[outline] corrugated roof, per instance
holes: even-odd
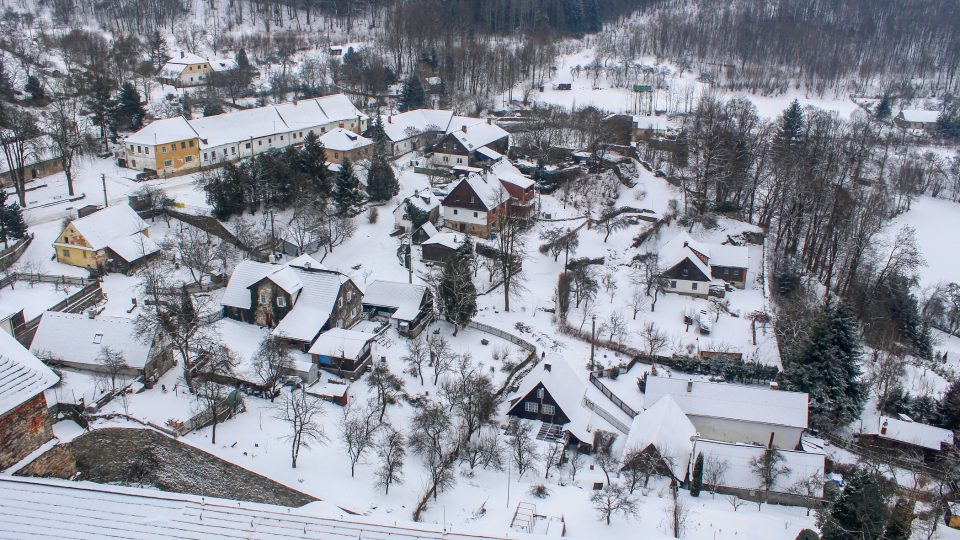
[[[104,348],[108,347],[123,355],[127,366],[142,370],[149,358],[150,346],[139,339],[134,321],[126,318],[101,316],[93,319],[84,314],[77,314],[47,311],[43,314],[35,335],[31,344],[31,352],[41,358],[48,359],[59,359],[74,363],[94,365],[100,364],[98,358]]]
[[[59,382],[59,377],[24,347],[12,336],[0,330],[0,416],[7,413]]]
[[[671,395],[682,410],[689,416],[712,417],[793,427],[806,428],[808,424],[808,394],[800,392],[792,392],[756,387],[723,383],[716,383],[658,376],[647,376],[644,402],[648,407],[666,395]],[[691,390],[687,390],[689,383]]]

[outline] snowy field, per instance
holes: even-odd
[[[957,233],[960,229],[960,203],[920,195],[912,202],[910,210],[894,219],[887,227],[888,237],[891,241],[902,227],[909,226],[915,228],[918,244],[927,264],[920,270],[920,287],[927,287],[942,283],[959,282],[960,278],[956,263],[956,250],[946,246],[957,246]]]

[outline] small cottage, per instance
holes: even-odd
[[[901,110],[893,120],[900,127],[906,129],[915,129],[931,131],[935,129],[940,113],[936,111],[914,109],[912,110]]]
[[[415,191],[412,195],[401,200],[392,212],[394,216],[396,228],[403,232],[410,232],[427,223],[436,224],[440,216],[440,200],[429,190],[425,188]]]
[[[370,364],[374,354],[374,346],[375,334],[342,328],[333,328],[319,336],[308,351],[314,361],[320,368],[333,373],[337,375],[357,379]]]
[[[954,445],[954,433],[950,430],[913,421],[906,417],[896,418],[882,415],[875,422],[864,427],[863,432],[859,435],[862,441],[868,441],[874,444],[910,450],[914,450],[931,457]]]
[[[444,225],[451,229],[483,238],[488,238],[495,227],[498,213],[508,202],[510,197],[499,181],[495,179],[488,180],[483,174],[472,174],[456,182],[442,202]]]
[[[412,338],[416,337],[433,319],[433,297],[427,286],[393,281],[376,280],[369,285],[364,293],[363,300],[364,313],[369,317],[376,317],[388,319],[401,335]]]
[[[320,136],[318,142],[324,146],[327,161],[334,164],[341,164],[345,158],[355,162],[372,158],[373,141],[344,128],[337,128]]]
[[[466,237],[461,234],[450,232],[441,232],[436,234],[421,244],[422,256],[422,261],[442,264],[459,255],[459,251],[466,241]]]
[[[151,257],[159,254],[160,248],[149,236],[148,224],[129,206],[124,204],[105,208],[84,217],[71,221],[58,236],[53,244],[58,262],[102,272],[114,272],[127,273],[133,270]]]
[[[623,467],[628,466],[627,456],[635,452],[654,455],[660,465],[661,470],[679,482],[684,480],[693,447],[693,442],[698,436],[697,430],[670,395],[666,395],[634,418],[624,446]]]
[[[200,86],[206,84],[213,69],[208,60],[192,53],[181,51],[166,63],[160,70],[158,77],[162,83],[180,87]]]
[[[707,298],[713,288],[722,294],[727,284],[742,289],[746,286],[749,263],[749,251],[747,247],[718,244],[710,244],[694,240],[688,233],[682,232],[662,246],[660,252],[660,260],[663,276],[667,281],[667,291]]]
[[[495,124],[489,118],[485,121],[481,119],[455,116],[451,121],[446,133],[432,148],[433,154],[430,162],[436,167],[452,167],[456,165],[464,165],[474,167],[480,167],[500,161],[509,149],[509,133]]]

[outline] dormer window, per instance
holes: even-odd
[[[96,333],[93,339],[93,343],[96,344],[101,344],[103,338],[103,334],[101,333]]]

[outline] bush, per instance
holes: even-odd
[[[818,534],[814,531],[810,529],[804,529],[799,532],[795,540],[819,540],[820,538]]]
[[[546,498],[549,494],[549,490],[544,484],[539,484],[531,486],[529,493],[532,496],[542,499]]]

